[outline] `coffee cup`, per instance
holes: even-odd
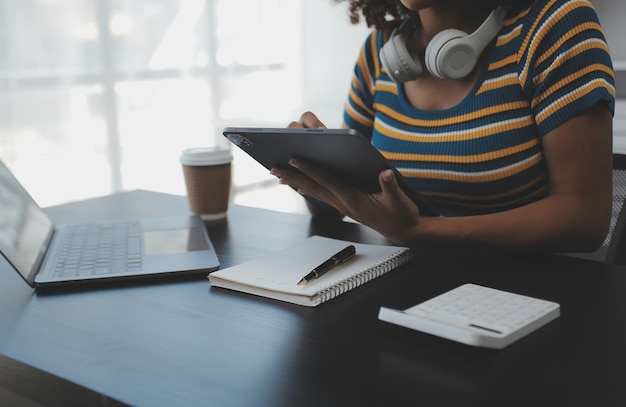
[[[232,153],[228,147],[215,146],[211,147],[198,147],[185,149],[181,154],[180,161],[183,171],[188,199],[189,207],[192,213],[200,215],[205,220],[221,219],[226,217],[230,198],[231,182],[231,171]]]

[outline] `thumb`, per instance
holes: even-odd
[[[379,182],[383,195],[391,194],[392,195],[397,195],[399,188],[395,175],[391,169],[383,170],[379,175]]]

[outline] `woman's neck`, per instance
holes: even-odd
[[[469,34],[475,31],[485,20],[493,10],[491,9],[478,9],[472,5],[472,1],[463,0],[452,7],[442,6],[433,6],[418,11],[421,29],[418,31],[422,42],[427,43],[438,33],[446,29],[454,28],[465,32]]]

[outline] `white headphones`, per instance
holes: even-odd
[[[433,76],[443,79],[460,79],[470,74],[474,68],[483,50],[497,34],[503,25],[503,20],[510,7],[501,5],[491,13],[479,28],[472,35],[456,29],[447,29],[435,35],[429,43],[425,51],[424,62],[428,70]],[[402,83],[416,79],[422,74],[423,70],[419,57],[410,52],[406,45],[406,41],[413,34],[413,27],[409,24],[415,24],[411,19],[407,19],[396,29],[392,33],[390,38],[380,51],[380,59],[387,73],[394,82]],[[407,30],[409,35],[404,35]]]

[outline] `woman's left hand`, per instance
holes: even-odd
[[[322,168],[302,160],[293,159],[289,162],[295,169],[273,168],[270,173],[280,178],[280,183],[290,186],[302,195],[310,197],[326,203],[334,207],[343,214],[365,225],[374,229],[392,241],[398,244],[406,244],[414,232],[420,220],[419,211],[416,205],[399,187],[393,172],[389,170],[382,171],[379,175],[379,183],[381,187],[381,192],[375,193],[369,193],[362,191],[347,184]]]

